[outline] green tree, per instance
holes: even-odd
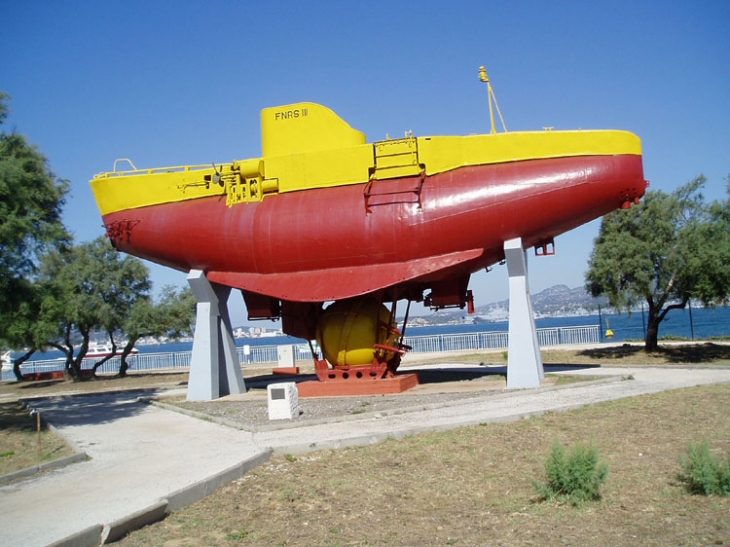
[[[604,295],[615,308],[629,311],[641,302],[648,307],[645,349],[652,352],[658,348],[659,326],[670,311],[684,308],[693,297],[709,305],[726,299],[730,287],[727,270],[730,266],[730,234],[727,221],[728,205],[716,202],[706,206],[701,191],[707,179],[701,175],[670,194],[660,191],[649,191],[640,205],[610,213],[604,217],[589,262],[589,269],[586,275],[586,288],[594,296]]]
[[[68,188],[68,182],[57,178],[50,169],[46,158],[18,132],[7,133],[3,131],[0,135],[0,342],[11,347],[34,346],[38,335],[35,328],[23,328],[37,313],[43,297],[37,291],[36,276],[41,255],[50,249],[63,247],[68,241],[68,235],[61,221],[61,214]],[[0,126],[7,120],[9,95],[0,91]]]
[[[697,298],[703,302],[714,304],[727,303],[728,296],[730,289],[730,175],[727,179],[728,184],[726,188],[727,196],[723,202],[716,201],[710,204],[706,210],[702,222],[692,225],[692,229],[687,231],[684,244],[693,251],[689,257],[692,262],[690,271],[695,273],[693,298]]]
[[[116,335],[123,327],[128,317],[139,303],[149,302],[151,286],[148,268],[138,259],[129,255],[123,255],[114,249],[106,238],[102,237],[93,241],[89,246],[89,252],[101,267],[95,271],[95,277],[89,281],[95,286],[95,291],[100,300],[99,311],[99,327],[106,332],[112,347],[112,351],[109,356],[97,362],[92,369],[94,376],[100,366],[115,355],[117,350]]]
[[[24,347],[28,349],[19,357],[14,360],[13,369],[17,381],[24,381],[19,367],[38,350],[43,350],[50,345],[49,341],[56,340],[60,336],[59,326],[54,314],[49,312],[49,303],[53,307],[54,301],[47,292],[49,287],[43,283],[36,281],[28,284],[23,300],[17,308],[10,323],[5,328],[5,343],[12,348]]]
[[[195,318],[196,302],[190,288],[178,289],[173,286],[164,286],[158,304],[151,303],[149,299],[139,299],[133,305],[122,326],[122,330],[127,338],[127,342],[122,352],[119,373],[120,376],[125,376],[129,367],[127,359],[135,344],[144,336],[167,336],[173,338],[183,335],[192,334],[192,328]]]
[[[114,344],[114,333],[121,328],[127,316],[137,301],[149,298],[150,283],[148,269],[138,259],[116,252],[105,238],[101,237],[93,241],[75,246],[62,251],[54,251],[45,255],[42,268],[44,284],[47,288],[44,303],[44,316],[57,323],[61,341],[50,341],[49,345],[58,349],[66,355],[66,371],[73,379],[82,379],[81,364],[88,350],[92,332],[98,329],[104,330]],[[81,338],[77,349],[76,337]]]
[[[10,101],[10,97],[7,93],[0,91],[0,124],[4,123],[9,113],[9,109],[6,103]]]

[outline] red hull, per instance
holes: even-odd
[[[379,181],[370,186],[360,184],[294,192],[267,197],[262,202],[226,206],[225,197],[199,199],[117,212],[104,217],[105,224],[127,227],[109,235],[118,249],[180,270],[201,269],[213,281],[286,301],[319,302],[348,298],[396,286],[423,289],[441,281],[465,277],[504,258],[503,242],[519,236],[527,249],[641,198],[646,188],[640,155],[559,158],[467,167],[429,177]]]

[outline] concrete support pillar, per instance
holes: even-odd
[[[504,242],[504,248],[509,278],[509,333],[507,387],[511,389],[516,388],[530,388],[539,387],[541,382],[544,378],[544,372],[529,291],[526,254],[522,246],[521,237]]]
[[[204,273],[199,270],[191,270],[187,278],[197,301],[196,327],[194,337],[187,396],[188,401],[212,400],[230,394],[242,393],[246,390],[236,349],[227,305],[231,288],[209,282]]]

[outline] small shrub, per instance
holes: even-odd
[[[226,535],[225,539],[231,541],[237,541],[245,539],[250,533],[250,532],[245,530],[243,531],[235,531],[231,532]]]
[[[608,473],[608,465],[599,462],[596,448],[592,445],[586,446],[578,444],[568,453],[560,442],[556,441],[548,458],[545,465],[545,471],[548,481],[544,484],[534,480],[531,482],[542,500],[556,500],[578,505],[586,501],[592,501],[601,499],[600,487],[606,480]]]
[[[684,483],[689,491],[694,494],[730,496],[730,454],[724,459],[711,453],[706,442],[689,445],[686,456],[680,456],[681,473],[677,476],[679,480]]]

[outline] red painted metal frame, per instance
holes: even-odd
[[[318,380],[314,381],[301,382],[297,384],[300,397],[343,396],[370,395],[400,393],[419,385],[417,374],[396,375],[393,368],[384,362],[376,360],[371,365],[354,367],[338,367],[330,368],[327,362],[323,360],[315,360],[315,370]]]
[[[368,379],[353,380],[341,382],[333,382],[307,381],[297,383],[299,398],[337,396],[355,396],[374,395],[395,394],[404,392],[417,386],[419,382],[416,374],[405,374],[392,377],[388,377],[376,380]]]

